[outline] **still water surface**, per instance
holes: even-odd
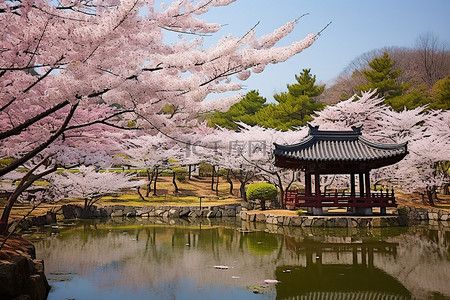
[[[450,229],[437,226],[433,227],[424,225],[405,228],[368,229],[294,228],[261,224],[250,224],[231,218],[227,220],[166,221],[158,220],[103,220],[83,221],[62,225],[57,228],[46,228],[27,237],[35,243],[38,258],[44,260],[46,273],[52,288],[48,299],[234,299],[450,299]],[[266,279],[279,280],[279,284],[265,284]],[[215,269],[220,265],[229,269]]]

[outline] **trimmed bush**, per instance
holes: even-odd
[[[199,166],[199,176],[202,177],[208,176],[211,177],[212,175],[212,165],[205,163],[200,163]]]
[[[176,179],[180,181],[184,181],[186,177],[187,171],[188,173],[187,169],[179,167],[175,168],[174,167],[173,172],[177,173],[176,174]]]
[[[264,183],[260,183],[250,184],[248,187],[246,192],[247,198],[247,199],[251,201],[254,200],[259,200],[261,201],[261,205],[263,210],[265,209],[265,201],[268,200],[273,200],[276,198],[277,194],[277,190],[275,186],[271,184],[262,182]]]

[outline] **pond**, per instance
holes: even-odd
[[[81,221],[44,228],[27,236],[36,246],[37,257],[44,260],[46,274],[52,287],[48,299],[279,299],[450,299],[450,230],[425,225],[399,228],[367,229],[345,228],[294,228],[261,224],[249,224],[233,218],[221,220],[177,220],[143,219],[117,220],[113,219]]]

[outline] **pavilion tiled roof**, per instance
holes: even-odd
[[[373,161],[387,159],[401,160],[407,153],[407,143],[397,144],[387,144],[375,143],[367,140],[361,136],[361,127],[352,127],[352,131],[322,131],[315,127],[310,127],[310,134],[304,139],[298,143],[293,145],[283,145],[275,144],[275,156],[282,157],[296,161],[311,162],[356,162]]]

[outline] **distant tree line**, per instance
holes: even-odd
[[[332,104],[348,99],[354,95],[359,95],[363,92],[376,89],[379,96],[385,98],[384,102],[395,110],[400,111],[426,105],[430,109],[441,109],[446,110],[450,108],[450,49],[444,44],[440,43],[437,37],[429,32],[418,37],[414,49],[393,47],[374,50],[364,54],[353,60],[330,87],[316,84],[316,76],[311,74],[311,69],[303,69],[301,73],[295,76],[296,83],[287,85],[287,91],[274,95],[275,103],[267,103],[265,98],[259,95],[258,91],[252,90],[238,103],[234,104],[227,112],[214,112],[208,120],[208,126],[239,130],[239,122],[252,126],[259,125],[268,128],[287,130],[302,126],[312,119],[313,114],[323,109],[327,103]]]
[[[241,122],[251,126],[258,125],[268,128],[273,128],[284,131],[298,127],[304,126],[307,122],[313,120],[312,116],[315,111],[319,111],[325,107],[325,103],[317,101],[317,97],[323,93],[325,85],[316,85],[316,76],[311,74],[309,69],[305,69],[298,75],[294,76],[297,82],[291,85],[287,84],[287,91],[274,95],[275,103],[271,103],[267,104],[265,98],[259,95],[258,91],[251,91],[239,102],[230,107],[229,111],[223,112],[214,112],[209,120],[208,125],[212,127],[219,127],[236,130],[239,129],[238,123]]]

